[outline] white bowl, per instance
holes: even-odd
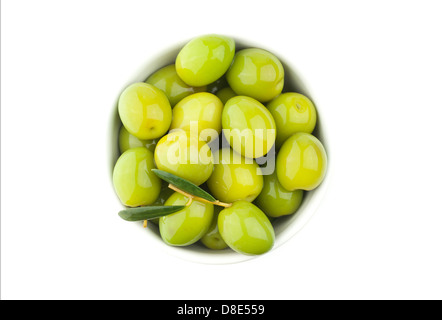
[[[233,37],[236,42],[236,49],[239,50],[243,48],[252,47],[262,48],[271,52],[279,58],[284,66],[285,76],[284,92],[290,91],[302,93],[310,98],[314,103],[318,112],[317,125],[313,133],[323,144],[327,152],[328,160],[328,169],[325,178],[319,187],[312,191],[305,192],[303,202],[295,214],[276,219],[273,223],[275,234],[275,242],[273,250],[287,242],[305,225],[315,212],[326,190],[330,175],[330,151],[327,132],[321,117],[321,104],[316,95],[312,94],[312,90],[306,86],[304,76],[300,76],[299,72],[295,70],[296,61],[292,61],[280,53],[268,48],[263,44],[255,43]],[[112,170],[119,156],[118,139],[118,134],[121,124],[117,110],[118,97],[128,84],[145,81],[148,76],[160,68],[169,64],[174,63],[176,56],[185,43],[183,42],[160,51],[154,56],[146,57],[146,61],[142,62],[132,78],[122,82],[121,92],[115,92],[115,104],[109,107],[111,111],[111,118],[109,128],[109,146],[108,148],[110,181],[112,185]],[[259,257],[239,254],[230,249],[220,250],[211,250],[198,243],[184,247],[177,247],[169,246],[162,241],[157,226],[148,223],[149,233],[142,227],[142,223],[134,223],[134,230],[146,233],[146,242],[151,246],[161,246],[163,250],[177,257],[190,261],[207,264],[226,264],[242,262]],[[115,213],[125,208],[122,204],[120,208],[115,208]]]

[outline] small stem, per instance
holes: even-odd
[[[216,205],[228,208],[229,207],[230,207],[234,204],[230,203],[225,203],[221,202],[218,200],[212,203],[215,205]]]
[[[147,228],[147,224],[148,220],[144,220],[143,223],[143,227],[146,228]]]
[[[185,196],[189,199],[189,201],[194,198],[194,196],[178,188],[171,184],[169,184],[168,187],[173,190]]]
[[[193,202],[191,201],[196,201],[208,203],[224,207],[231,207],[232,205],[232,203],[224,203],[218,200],[214,201],[213,202],[190,194],[182,190],[171,184],[169,184],[168,187],[173,190],[189,198],[189,200],[186,205],[187,206],[191,204]]]

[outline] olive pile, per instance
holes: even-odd
[[[120,200],[127,210],[121,216],[128,220],[151,220],[158,225],[161,236],[165,243],[174,246],[186,246],[199,241],[208,248],[216,250],[230,248],[242,254],[253,255],[265,253],[273,247],[275,236],[271,221],[281,216],[294,214],[300,206],[305,192],[315,189],[324,179],[327,168],[327,157],[323,144],[311,133],[315,130],[317,116],[315,106],[309,98],[297,92],[284,92],[284,67],[276,56],[265,50],[250,47],[236,52],[234,39],[218,35],[207,35],[193,39],[182,48],[173,64],[162,67],[148,77],[146,81],[132,84],[121,93],[118,104],[118,110],[122,125],[119,136],[120,156],[115,165],[113,173],[114,188]],[[273,160],[273,171],[264,170],[262,159]]]

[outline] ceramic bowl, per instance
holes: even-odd
[[[260,43],[233,37],[236,42],[236,50],[252,47],[260,48],[270,51],[278,57],[284,66],[285,76],[284,92],[298,92],[308,96],[314,103],[318,113],[316,129],[313,133],[323,144],[327,152],[328,160],[328,168],[326,176],[321,185],[317,189],[304,193],[304,198],[301,205],[295,214],[278,218],[273,223],[275,234],[274,250],[288,241],[305,225],[315,212],[320,203],[327,188],[330,174],[330,167],[331,161],[329,144],[326,126],[326,119],[321,118],[322,103],[312,88],[307,87],[305,79],[309,75],[301,75],[296,68],[296,61],[292,61],[282,53],[273,50]],[[122,86],[120,92],[115,92],[115,104],[110,106],[111,116],[108,135],[109,139],[109,146],[108,150],[110,183],[112,184],[112,173],[113,167],[119,156],[118,135],[121,124],[117,110],[118,97],[128,84],[145,81],[149,75],[161,68],[174,62],[179,51],[187,41],[158,50],[158,54],[146,57],[146,61],[140,61],[140,67],[130,79],[122,79]],[[159,233],[158,227],[152,223],[148,223],[148,233],[141,223],[133,222],[134,231],[145,233],[147,246],[161,246],[163,250],[177,257],[190,261],[207,264],[227,264],[241,262],[260,257],[239,254],[230,249],[220,250],[210,250],[198,242],[192,245],[184,247],[175,247],[169,246],[163,242]],[[120,208],[115,208],[115,213],[125,208],[122,204]],[[109,196],[117,197],[115,193]]]

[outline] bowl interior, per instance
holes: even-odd
[[[311,99],[316,107],[318,115],[316,128],[313,133],[323,144],[327,151],[328,161],[328,172],[322,184],[313,191],[305,192],[303,200],[301,205],[295,214],[276,219],[272,222],[275,232],[275,244],[273,250],[283,244],[300,230],[314,213],[326,189],[330,168],[330,152],[324,126],[321,120],[321,106],[306,85],[299,74],[294,68],[291,61],[278,53],[265,46],[233,37],[236,41],[237,51],[244,48],[255,47],[265,49],[276,55],[284,66],[285,76],[284,92],[297,92],[305,95]],[[157,54],[148,58],[135,74],[122,85],[121,91],[116,93],[115,102],[111,109],[111,118],[109,128],[109,146],[108,150],[110,183],[112,184],[112,170],[120,154],[118,144],[118,135],[121,124],[118,114],[117,105],[119,95],[126,87],[132,83],[145,81],[149,75],[161,68],[174,62],[179,51],[186,42],[182,42],[163,50]],[[133,223],[134,227],[147,234],[146,243],[152,242],[162,246],[168,252],[177,257],[194,262],[212,264],[223,264],[234,263],[249,260],[258,256],[248,256],[237,253],[230,249],[220,250],[210,250],[198,242],[192,245],[184,247],[174,247],[166,245],[162,240],[157,226],[152,223],[148,223],[148,233],[141,223]],[[123,205],[115,211],[123,209]]]

